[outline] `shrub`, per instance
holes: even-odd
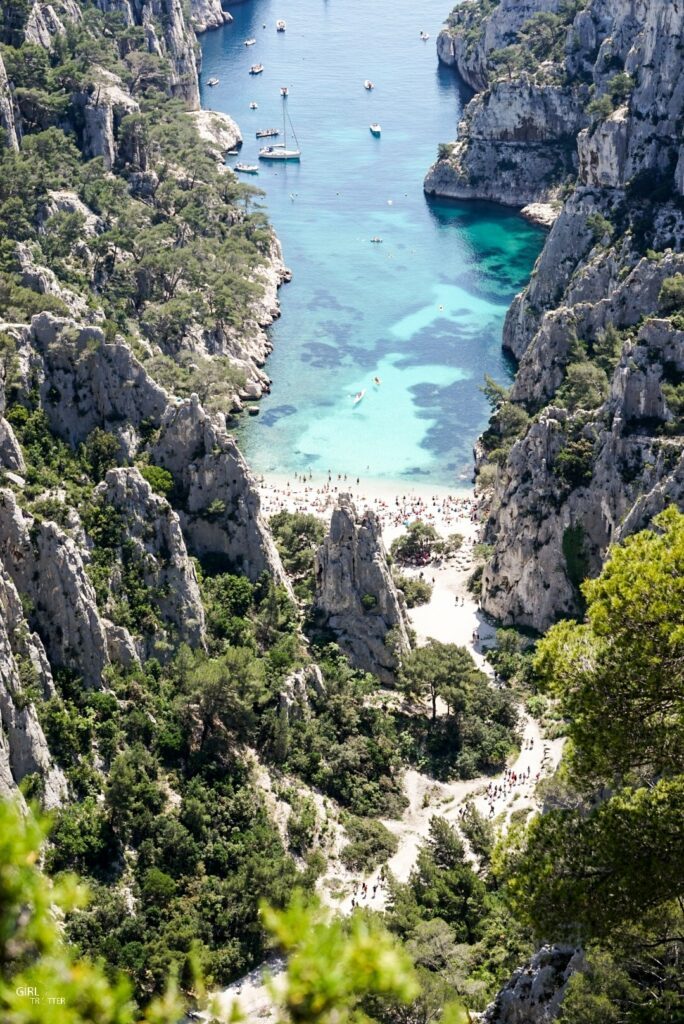
[[[390,552],[393,558],[401,564],[414,564],[419,563],[423,564],[429,560],[434,544],[440,540],[437,530],[430,525],[418,520],[410,525],[404,535],[394,540],[391,545]]]
[[[398,850],[398,840],[381,822],[375,819],[349,816],[344,821],[346,831],[350,841],[341,852],[340,856],[347,869],[355,871],[370,871],[391,857]]]
[[[684,309],[684,274],[677,274],[668,278],[664,281],[659,294],[659,301],[661,308],[664,312],[675,312]]]
[[[160,467],[154,465],[140,464],[138,468],[142,476],[156,493],[168,498],[174,487],[174,480],[172,474],[168,471]]]
[[[396,586],[404,595],[408,607],[411,608],[429,603],[432,595],[432,586],[424,580],[409,577],[404,574],[399,573],[395,573],[393,577]]]

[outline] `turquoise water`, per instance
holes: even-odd
[[[415,2],[354,0],[249,0],[231,8],[234,23],[202,37],[204,83],[213,75],[221,81],[216,88],[203,87],[203,105],[230,113],[240,124],[245,141],[238,160],[257,163],[256,129],[282,125],[280,86],[289,85],[288,107],[302,152],[301,165],[260,165],[260,176],[248,179],[265,191],[262,201],[280,238],[294,280],[281,290],[282,318],[271,328],[275,348],[267,367],[274,389],[261,403],[259,415],[240,427],[241,446],[258,472],[309,470],[453,485],[470,478],[472,445],[487,420],[487,406],[479,389],[485,372],[504,382],[511,374],[500,348],[502,321],[512,297],[526,283],[544,234],[509,211],[490,205],[426,200],[421,182],[440,141],[452,139],[467,95],[453,72],[438,65],[434,42],[450,0],[424,0],[417,14]],[[248,67],[259,61],[266,67],[262,76],[249,76]],[[368,125],[376,120],[383,126],[381,139],[372,137]],[[275,33],[276,19],[287,19],[287,32]],[[362,87],[367,77],[376,84],[372,93]],[[364,399],[354,406],[353,395],[365,389]],[[426,44],[419,39],[421,29],[431,34]],[[243,40],[253,36],[258,43],[246,48]]]

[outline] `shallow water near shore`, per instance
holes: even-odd
[[[230,8],[235,22],[203,36],[202,105],[229,113],[239,122],[245,142],[237,160],[257,164],[256,129],[282,126],[280,86],[289,86],[288,108],[302,153],[302,164],[270,165],[261,161],[259,176],[247,179],[266,192],[261,201],[279,236],[294,279],[281,289],[282,318],[271,328],[275,348],[266,368],[273,381],[272,393],[260,402],[260,416],[246,420],[239,429],[240,444],[256,472],[331,472],[402,482],[461,486],[470,478],[473,443],[487,421],[487,406],[480,389],[485,372],[504,382],[512,372],[500,349],[503,318],[513,296],[524,286],[543,241],[543,233],[510,211],[489,204],[426,200],[421,183],[439,142],[453,138],[467,93],[452,70],[438,66],[434,41],[450,6],[447,0],[425,0],[419,10],[407,0],[370,3],[359,0],[248,0]],[[249,76],[249,65],[263,62],[264,74]],[[370,135],[370,122],[382,124],[381,139]],[[288,31],[276,33],[276,19],[285,18]],[[376,84],[370,93],[362,85],[367,77]],[[205,86],[211,76],[220,79],[215,88]],[[356,405],[352,396],[366,392]],[[422,43],[421,29],[431,36]]]

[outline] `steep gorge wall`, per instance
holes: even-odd
[[[682,136],[684,4],[680,2],[595,0],[576,6],[569,24],[557,22],[554,48],[535,70],[519,51],[508,52],[506,71],[491,51],[515,45],[523,6],[466,0],[440,37],[439,50],[480,91],[466,109],[456,144],[427,174],[426,190],[467,198],[489,198],[519,206],[531,201],[555,202],[552,228],[527,288],[515,300],[506,319],[503,344],[520,363],[508,403],[532,418],[512,439],[503,434],[496,414],[478,454],[478,469],[482,471],[492,450],[495,457],[480,477],[493,490],[486,535],[494,553],[483,574],[483,606],[500,620],[545,629],[556,617],[580,612],[579,579],[598,572],[610,543],[643,526],[668,502],[684,505],[684,453],[678,388],[684,371],[684,337],[678,303],[663,300],[663,286],[684,272],[684,140]],[[560,8],[549,0],[530,5],[550,16]],[[593,386],[577,386],[578,375]]]

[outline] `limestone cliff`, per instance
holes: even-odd
[[[19,148],[13,97],[10,88],[4,64],[0,55],[0,128],[4,133],[5,144],[14,149]]]
[[[355,667],[375,674],[384,682],[392,684],[402,654],[409,650],[408,623],[403,596],[396,589],[389,570],[379,525],[374,513],[367,511],[360,517],[349,495],[341,495],[332,516],[329,533],[316,554],[316,586],[315,609],[323,623],[334,633],[340,646]]]
[[[503,621],[544,629],[558,616],[577,614],[581,607],[578,584],[585,574],[597,574],[611,542],[648,523],[667,500],[684,503],[679,387],[684,351],[677,299],[667,302],[664,290],[684,272],[681,152],[683,7],[650,0],[636,6],[613,0],[590,0],[581,10],[540,0],[528,9],[503,1],[497,5],[465,3],[453,13],[438,48],[480,92],[466,109],[458,142],[429,172],[425,187],[468,198],[484,196],[515,205],[558,197],[561,183],[567,193],[526,290],[515,299],[506,319],[503,344],[520,363],[507,403],[497,412],[478,452],[481,487],[491,488],[491,514],[485,531],[494,553],[482,576],[484,608]],[[545,51],[532,36],[534,14],[543,16],[549,33]],[[506,432],[501,423],[513,412],[519,421],[515,432]]]
[[[210,29],[217,28],[233,20],[232,15],[223,9],[221,0],[191,0],[191,22],[196,31],[200,33]]]

